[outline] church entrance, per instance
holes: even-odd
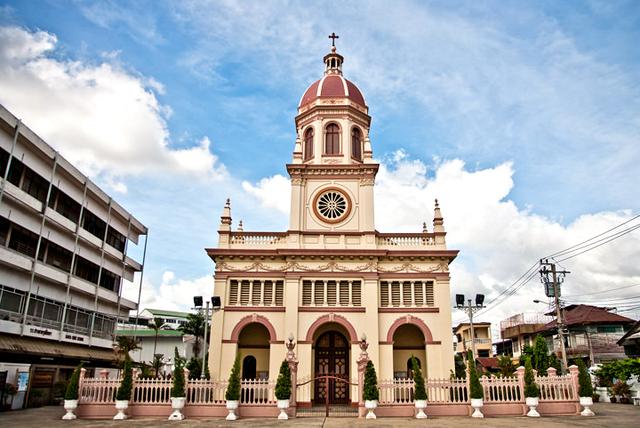
[[[319,336],[315,343],[315,367],[314,376],[315,380],[314,395],[314,402],[318,404],[349,404],[349,343],[344,335],[337,331],[332,330],[324,333]]]

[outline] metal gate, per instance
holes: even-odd
[[[350,400],[348,400],[350,386],[358,384],[349,381],[348,377],[332,374],[326,374],[314,378],[296,385],[296,388],[314,382],[314,399],[311,408],[305,408],[297,407],[297,416],[349,416],[358,417],[358,408],[351,406]],[[345,395],[348,399],[342,399]]]

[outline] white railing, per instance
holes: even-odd
[[[418,247],[435,245],[435,237],[430,234],[400,234],[396,235],[388,234],[379,234],[377,238],[377,246],[389,246],[412,247]]]
[[[247,379],[241,381],[241,396],[240,403],[247,405],[273,405],[276,403],[275,392],[275,381],[263,380],[245,380]]]
[[[116,393],[120,383],[120,379],[116,378],[111,379],[95,378],[86,378],[82,380],[79,390],[79,402],[82,404],[106,404],[115,402]]]
[[[190,380],[187,386],[187,402],[191,405],[223,405],[225,402],[225,394],[228,383],[227,381],[223,381],[211,382],[210,380],[202,379]]]
[[[172,385],[172,381],[168,379],[136,379],[133,384],[132,397],[131,403],[136,404],[163,404],[170,403],[170,397]]]
[[[575,385],[572,381],[571,375],[564,375],[562,376],[536,376],[535,381],[540,389],[540,401],[565,401],[578,400]]]
[[[428,397],[428,401],[431,403],[440,403],[455,404],[466,403],[468,402],[467,383],[465,379],[428,379],[426,382],[426,386]]]
[[[286,241],[286,234],[272,233],[267,233],[235,232],[231,234],[230,240],[231,244],[251,246],[263,246],[274,245],[284,241]]]
[[[489,403],[506,403],[521,402],[523,401],[521,389],[521,383],[517,377],[490,377],[482,376],[480,379],[484,394],[484,402]]]

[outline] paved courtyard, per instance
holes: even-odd
[[[201,427],[281,427],[285,426],[292,427],[344,428],[361,427],[457,427],[561,427],[570,426],[577,427],[636,428],[640,426],[640,406],[596,403],[593,408],[598,416],[591,418],[574,416],[554,417],[535,419],[524,417],[487,418],[483,420],[475,420],[469,417],[444,417],[421,420],[402,418],[387,418],[374,421],[354,418],[300,418],[283,421],[275,419],[246,419],[233,422],[217,419],[195,419],[178,422],[170,422],[164,419],[139,419],[123,421],[101,420],[78,420],[70,422],[59,420],[64,412],[61,407],[48,407],[0,413],[0,426],[4,428],[15,427],[36,427],[40,428],[61,427],[153,427],[160,426]]]

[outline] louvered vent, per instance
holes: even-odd
[[[314,305],[319,306],[324,305],[324,282],[322,281],[315,281],[314,300]]]
[[[330,306],[335,306],[337,297],[336,292],[337,294],[336,285],[336,281],[331,280],[327,282],[327,305]]]
[[[434,287],[433,282],[427,282],[426,285],[426,302],[427,306],[434,306]]]
[[[392,306],[396,307],[400,306],[400,283],[396,281],[395,281],[391,283],[392,299]]]
[[[303,306],[310,306],[312,302],[312,285],[311,281],[306,280],[304,281],[303,282],[302,303]]]
[[[339,301],[341,306],[348,306],[349,304],[350,287],[348,281],[340,281],[339,284]]]
[[[261,296],[262,292],[261,281],[257,280],[253,280],[252,297],[252,305],[256,306],[261,304]]]
[[[264,291],[263,289],[264,297],[264,305],[269,306],[273,305],[273,281],[264,281]]]
[[[414,287],[415,305],[418,306],[422,306],[424,303],[424,295],[423,282],[419,281],[415,281],[417,282],[414,282]]]
[[[352,287],[351,291],[352,295],[352,305],[355,306],[361,306],[361,285],[360,281],[353,281],[352,283]]]
[[[240,304],[242,305],[246,305],[249,303],[250,291],[250,282],[246,280],[242,280],[244,281],[241,281],[240,292]]]
[[[383,280],[380,284],[380,306],[383,307],[388,307],[389,305],[389,283]]]
[[[238,295],[238,281],[236,280],[232,280],[230,281],[229,290],[229,297],[228,304],[231,305],[237,305]]]
[[[284,287],[283,285],[283,281],[276,281],[276,306],[283,306],[284,302],[283,304],[284,299],[283,292]]]
[[[411,283],[412,282],[406,281],[402,283],[403,305],[406,306],[411,306],[412,304],[412,290]]]

